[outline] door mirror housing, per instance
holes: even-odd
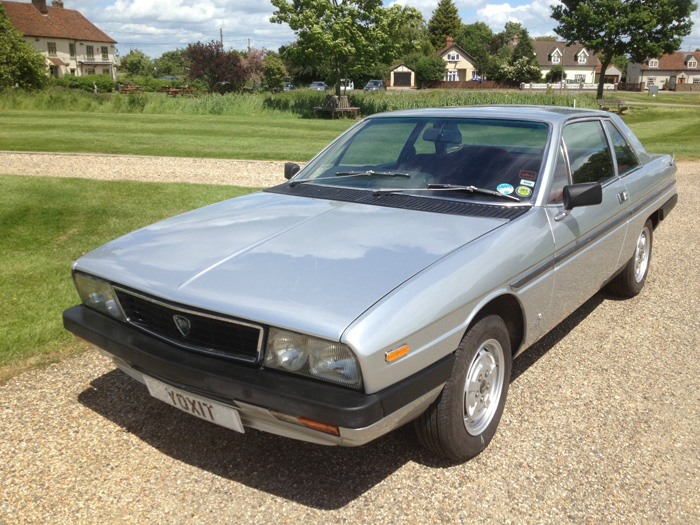
[[[576,207],[597,205],[602,203],[602,185],[598,182],[583,183],[568,185],[563,188],[564,206],[567,211]]]
[[[292,178],[295,174],[299,172],[301,168],[298,164],[290,162],[286,162],[284,166],[284,177],[288,180]]]

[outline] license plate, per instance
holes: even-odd
[[[170,386],[147,376],[143,376],[150,394],[154,397],[189,414],[244,434],[244,429],[238,411],[231,407],[215,401]]]

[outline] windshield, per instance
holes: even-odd
[[[425,118],[378,118],[369,119],[336,142],[306,167],[291,183],[298,186],[303,181],[314,184],[367,189],[384,192],[392,190],[430,197],[477,200],[504,203],[499,197],[508,196],[522,203],[530,202],[536,190],[549,131],[545,123],[510,120]],[[472,188],[491,191],[455,191],[455,187]]]

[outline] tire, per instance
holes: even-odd
[[[511,351],[510,338],[505,323],[499,316],[489,315],[478,320],[465,335],[456,352],[456,358],[452,374],[439,397],[415,422],[416,433],[421,444],[430,451],[451,460],[462,462],[474,457],[484,450],[494,436],[502,414],[510,381],[511,363]]]
[[[653,227],[652,222],[648,220],[640,233],[635,246],[635,250],[633,255],[627,263],[621,273],[616,276],[607,286],[608,291],[618,296],[628,298],[636,296],[643,289],[649,270],[649,266],[651,261],[653,238]]]

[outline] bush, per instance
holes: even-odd
[[[77,89],[92,92],[94,91],[94,86],[96,83],[98,92],[103,93],[114,91],[115,83],[111,76],[107,74],[101,74],[99,75],[85,75],[79,76],[69,75],[59,78],[52,78],[51,83],[56,86]]]

